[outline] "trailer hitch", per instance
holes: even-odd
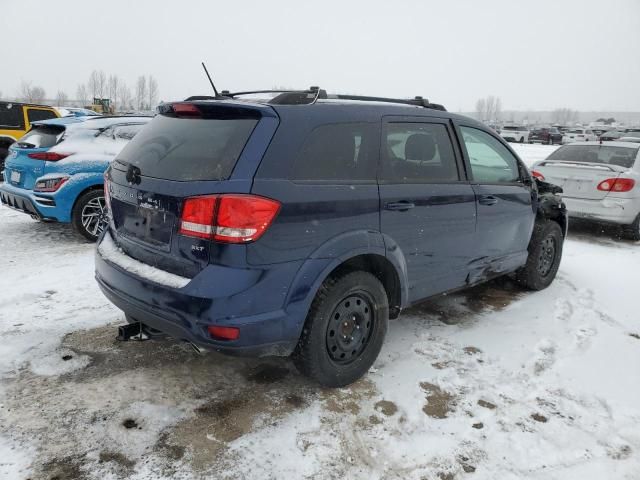
[[[127,341],[131,340],[138,341],[145,341],[154,338],[159,338],[167,336],[159,331],[151,328],[141,322],[135,322],[124,325],[118,327],[118,334],[116,338],[119,341]]]

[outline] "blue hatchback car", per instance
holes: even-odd
[[[0,201],[5,205],[28,214],[37,219],[72,224],[75,231],[94,242],[104,227],[104,210],[103,175],[111,160],[150,118],[146,117],[86,117],[67,117],[37,122],[29,132],[10,147],[5,163],[5,183],[0,185]]]
[[[551,283],[559,266],[568,221],[559,188],[535,180],[508,144],[489,128],[467,117],[451,114],[419,97],[409,100],[331,95],[315,87],[307,91],[275,92],[263,100],[248,92],[162,105],[159,114],[117,156],[105,174],[110,224],[98,241],[95,276],[104,294],[125,313],[130,326],[122,327],[121,336],[166,334],[187,341],[199,348],[241,355],[291,355],[299,370],[325,386],[347,385],[366,373],[381,350],[389,319],[398,317],[402,309],[435,295],[473,285],[500,275],[512,274],[529,289],[543,289]]]

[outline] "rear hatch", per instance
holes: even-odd
[[[36,179],[45,174],[47,158],[44,154],[52,147],[61,141],[66,128],[61,125],[36,125],[26,134],[9,148],[9,152],[5,162],[5,173],[6,181],[15,186],[27,189],[33,189]]]
[[[614,180],[633,167],[638,151],[638,147],[632,148],[594,144],[590,145],[571,144],[562,147],[553,152],[548,158],[535,166],[534,170],[542,175],[547,182],[561,186],[565,197],[596,200],[603,199],[610,192],[604,188],[597,187],[607,180]]]
[[[250,193],[253,175],[277,125],[276,113],[269,107],[230,101],[206,101],[163,105],[161,112],[119,153],[106,174],[106,182],[110,197],[111,213],[110,231],[118,244],[129,256],[175,274],[191,278],[207,264],[212,256],[219,257],[220,250],[229,246],[218,246],[210,240],[178,234],[182,209],[187,198],[222,193]]]

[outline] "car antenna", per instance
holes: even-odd
[[[210,75],[204,62],[201,62],[204,70],[212,87],[215,94],[215,97],[219,97],[220,96],[214,84]]]

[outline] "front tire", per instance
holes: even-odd
[[[72,214],[72,224],[74,231],[89,241],[95,242],[105,226],[106,204],[103,189],[98,189],[87,192],[80,196],[73,207]]]
[[[524,143],[524,137],[521,137],[519,143],[522,143],[520,144]]]
[[[386,334],[389,314],[389,305],[385,289],[379,280],[372,274],[362,271],[353,271],[326,280],[320,288],[309,310],[302,334],[293,356],[294,364],[301,373],[327,387],[342,387],[350,384],[365,375],[379,354]]]
[[[516,280],[522,285],[531,290],[541,290],[549,286],[555,278],[561,261],[564,237],[559,224],[553,221],[547,220],[536,222],[528,248],[529,253],[526,264],[516,272]]]

